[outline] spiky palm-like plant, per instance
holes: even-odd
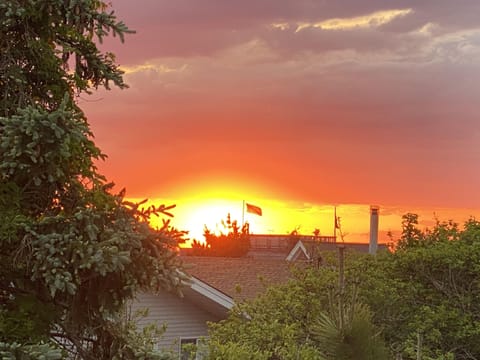
[[[370,310],[366,305],[357,303],[344,306],[345,314],[343,325],[335,314],[322,313],[312,330],[322,352],[327,360],[349,360],[353,359],[362,360],[383,360],[388,359],[388,352],[372,321],[372,315]]]

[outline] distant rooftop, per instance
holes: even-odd
[[[245,258],[264,259],[285,260],[296,244],[300,241],[304,244],[308,252],[313,245],[317,246],[320,251],[333,251],[337,249],[337,245],[343,244],[346,248],[365,253],[369,253],[369,243],[361,242],[342,242],[338,237],[330,236],[321,236],[292,234],[250,234],[250,249],[246,255]],[[193,249],[189,248],[180,248],[180,255],[185,256],[191,255]],[[388,245],[379,243],[378,246],[378,251],[388,250]]]
[[[251,248],[246,256],[259,259],[267,258],[278,259],[285,259],[290,252],[299,240],[303,243],[309,252],[312,246],[316,246],[321,251],[333,251],[337,249],[337,245],[344,245],[347,249],[351,249],[360,252],[369,253],[369,243],[359,242],[343,242],[333,236],[296,235],[260,234],[250,234],[250,242]],[[389,249],[386,244],[378,244],[378,250],[381,251]]]
[[[182,256],[186,272],[190,275],[204,282],[236,300],[252,299],[259,294],[265,291],[266,286],[284,283],[291,277],[291,268],[292,264],[285,260],[269,259],[239,258],[208,257],[200,256]]]

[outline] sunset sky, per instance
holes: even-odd
[[[380,241],[385,240],[385,231],[399,231],[401,215],[407,211],[419,213],[424,220],[423,226],[431,226],[435,215],[461,222],[471,215],[479,218],[480,211],[480,4],[478,0],[363,1],[353,0],[245,0],[241,1],[209,0],[112,0],[113,10],[137,34],[128,36],[124,44],[115,39],[106,42],[101,49],[114,52],[130,86],[128,90],[100,91],[80,99],[80,105],[86,112],[100,147],[110,157],[99,169],[120,188],[127,187],[127,197],[177,205],[173,224],[198,238],[205,222],[211,227],[229,212],[240,221],[243,199],[261,207],[265,216],[246,216],[254,233],[286,233],[299,226],[300,233],[309,234],[317,227],[325,236],[333,233],[333,206],[337,204],[347,241],[363,241],[367,238],[369,205],[380,205]]]

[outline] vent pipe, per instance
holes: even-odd
[[[379,207],[377,206],[371,206],[370,209],[370,231],[369,252],[370,254],[375,255],[377,251],[378,243],[378,236],[379,214]]]

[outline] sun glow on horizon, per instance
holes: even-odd
[[[213,182],[206,179],[199,179],[188,186],[183,187],[179,186],[174,192],[177,196],[173,195],[174,200],[153,198],[148,201],[145,205],[175,204],[173,211],[174,216],[171,220],[171,225],[180,230],[188,231],[187,239],[203,241],[205,226],[211,231],[218,233],[223,230],[222,221],[225,221],[228,215],[241,226],[243,222],[248,222],[252,233],[268,233],[272,227],[277,228],[277,220],[271,216],[258,216],[247,213],[243,208],[244,201],[261,207],[266,205],[260,195],[262,193],[267,193],[266,187],[251,185],[247,186],[238,179],[234,181],[229,181],[230,185],[225,185],[225,180],[218,177]],[[161,226],[162,219],[157,217],[151,217],[152,226]]]
[[[330,205],[317,205],[284,201],[273,199],[247,197],[245,201],[261,208],[262,216],[248,213],[244,207],[243,200],[233,194],[229,197],[210,197],[205,192],[203,196],[181,198],[174,201],[166,199],[151,199],[145,205],[176,204],[175,208],[171,212],[175,215],[171,220],[171,225],[179,230],[187,231],[187,247],[192,239],[204,242],[204,230],[206,226],[211,231],[217,233],[225,230],[222,224],[229,214],[232,221],[236,221],[241,226],[243,222],[248,222],[251,234],[288,234],[295,230],[302,234],[312,234],[315,229],[319,229],[322,235],[333,235],[333,221],[334,207]],[[361,221],[358,216],[353,218],[349,217],[348,221],[341,221],[346,225],[346,229],[354,228],[363,232],[367,231],[365,227],[366,223]],[[337,207],[337,215],[342,217],[347,209],[351,213],[356,213],[360,210],[351,207]],[[154,227],[159,227],[162,223],[162,217],[152,217],[151,222]],[[359,212],[368,212],[368,207],[363,206]]]
[[[173,196],[168,198],[152,197],[144,206],[157,205],[177,205],[171,211],[174,216],[169,224],[179,230],[188,232],[186,247],[193,239],[203,242],[205,226],[212,232],[226,231],[221,222],[226,220],[228,215],[241,226],[243,221],[249,223],[251,234],[289,234],[294,230],[303,235],[312,235],[315,229],[319,229],[321,235],[334,235],[334,204],[308,203],[273,194],[273,189],[265,186],[254,187],[252,181],[250,187],[241,184],[238,179],[230,184],[219,182],[193,182],[191,186],[179,187]],[[400,235],[402,217],[406,212],[418,213],[421,228],[434,227],[436,215],[442,222],[451,219],[461,223],[476,214],[469,209],[411,208],[399,206],[388,206],[380,204],[379,243],[391,241],[387,233],[392,232],[395,239]],[[370,204],[337,204],[337,215],[340,219],[345,242],[367,242],[369,238],[370,212]],[[243,201],[262,208],[262,217],[249,213],[243,209]],[[160,227],[164,218],[152,216],[151,223],[153,227]],[[128,198],[129,201],[138,202],[144,199]]]
[[[147,202],[146,206],[152,205],[169,204],[175,203],[176,207],[171,212],[175,215],[171,220],[171,225],[179,230],[188,232],[186,237],[190,240],[194,239],[200,241],[204,240],[204,231],[205,227],[217,234],[225,230],[221,221],[225,221],[229,214],[232,221],[236,221],[241,226],[242,222],[248,222],[252,233],[268,233],[268,226],[262,217],[250,214],[242,210],[243,206],[243,201],[223,199],[221,198],[195,199],[190,199],[178,200],[173,202],[154,199]],[[162,223],[162,217],[153,216],[150,220],[153,227],[160,227]],[[259,202],[251,201],[254,204]]]

